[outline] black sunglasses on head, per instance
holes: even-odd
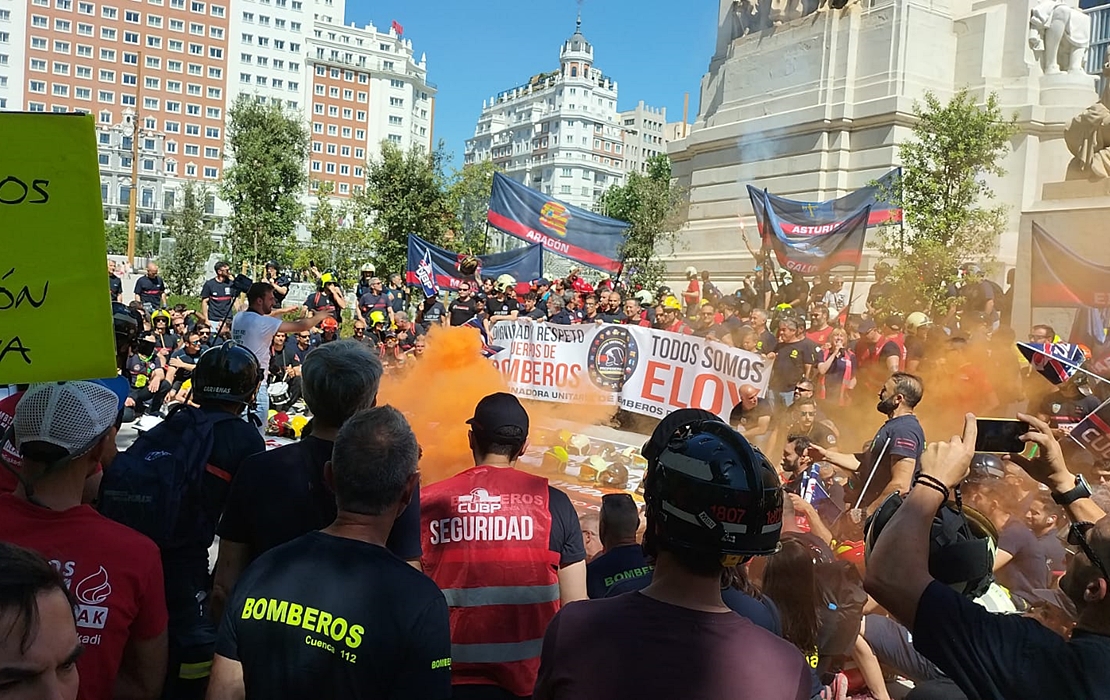
[[[1094,527],[1095,523],[1091,522],[1075,522],[1070,525],[1067,537],[1068,544],[1079,547],[1087,557],[1098,569],[1104,578],[1110,583],[1110,574],[1100,558],[1091,547],[1087,538],[1087,534]]]

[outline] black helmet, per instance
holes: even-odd
[[[276,270],[280,269],[278,262],[275,260],[271,260],[266,263],[266,268],[272,268]]]
[[[644,491],[648,517],[661,523],[657,535],[670,546],[710,555],[721,555],[723,565],[734,565],[740,557],[771,554],[778,550],[782,518],[783,496],[777,473],[765,457],[739,434],[713,414],[695,409],[683,409],[663,420],[641,452],[648,461]]]
[[[205,351],[197,362],[193,375],[193,396],[198,401],[215,400],[233,403],[247,403],[251,401],[262,378],[262,374],[259,363],[253,352],[233,341],[229,341]]]
[[[974,481],[981,481],[994,478],[1001,478],[1005,476],[1004,464],[998,455],[992,453],[978,452],[974,454],[970,466],[970,471],[968,479]]]
[[[993,571],[998,535],[992,523],[975,509],[947,501],[938,510],[934,517],[930,533],[929,573],[935,579],[973,600],[984,594],[994,580]],[[868,560],[883,529],[903,502],[902,495],[895,493],[890,495],[868,519],[865,525],[865,556]]]
[[[136,343],[144,326],[144,321],[141,312],[119,302],[112,302],[113,323],[117,353],[122,352]]]

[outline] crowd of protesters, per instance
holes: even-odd
[[[339,280],[313,269],[318,288],[299,306],[284,306],[291,282],[273,263],[258,282],[240,282],[219,262],[202,290],[200,309],[168,308],[156,265],[136,285],[134,303],[113,305],[120,376],[108,380],[32,384],[0,401],[0,458],[0,697],[59,698],[586,698],[890,698],[894,688],[911,698],[1103,697],[1110,683],[1110,520],[1105,520],[1110,470],[1065,437],[1068,429],[1099,405],[1100,384],[1081,371],[1055,387],[1019,358],[1002,294],[969,265],[944,319],[883,313],[885,269],[879,268],[863,315],[852,317],[841,279],[779,276],[776,289],[753,277],[728,297],[693,267],[682,289],[631,290],[604,276],[593,286],[578,274],[523,284],[508,276],[464,281],[450,295],[424,295],[364,265],[350,305]],[[609,493],[597,510],[578,516],[568,495],[519,462],[532,432],[527,408],[510,394],[492,393],[476,403],[456,476],[420,484],[421,448],[405,416],[376,399],[390,373],[414,371],[439,326],[489,326],[515,317],[550,323],[624,323],[713,339],[774,361],[767,391],[746,384],[728,421],[698,409],[680,409],[656,424],[640,451],[647,465],[638,494]],[[251,419],[275,398],[312,418],[296,441],[269,452]],[[1029,450],[1002,455],[975,452],[976,415],[1022,418]],[[118,454],[116,431],[144,411],[165,417]],[[1059,341],[1052,327],[1034,326],[1030,342]],[[926,436],[961,436],[929,444]]]

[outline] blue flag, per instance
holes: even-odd
[[[459,271],[458,263],[464,256],[432,244],[411,233],[408,238],[407,272],[406,277],[407,284],[424,286],[427,295],[427,287],[420,277],[420,270],[427,262],[431,267],[433,281],[438,288],[457,289],[463,280],[474,281],[472,276],[465,276]],[[502,274],[508,274],[517,280],[517,294],[523,294],[530,290],[530,281],[543,276],[543,249],[541,245],[536,244],[502,253],[495,253],[481,256],[481,275],[495,279]]]
[[[417,278],[422,287],[425,297],[433,297],[438,295],[439,291],[439,286],[435,279],[435,273],[431,259],[431,250],[425,249],[424,255],[420,262],[417,266],[415,272]]]
[[[1021,353],[1036,371],[1055,385],[1066,382],[1080,369],[1086,358],[1082,348],[1078,344],[1064,343],[1032,343],[1018,342],[1017,347]]]

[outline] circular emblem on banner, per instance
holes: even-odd
[[[611,391],[620,391],[625,381],[633,375],[638,362],[638,349],[635,339],[623,326],[607,326],[596,335],[590,346],[587,358],[588,371],[591,379],[597,387]]]

